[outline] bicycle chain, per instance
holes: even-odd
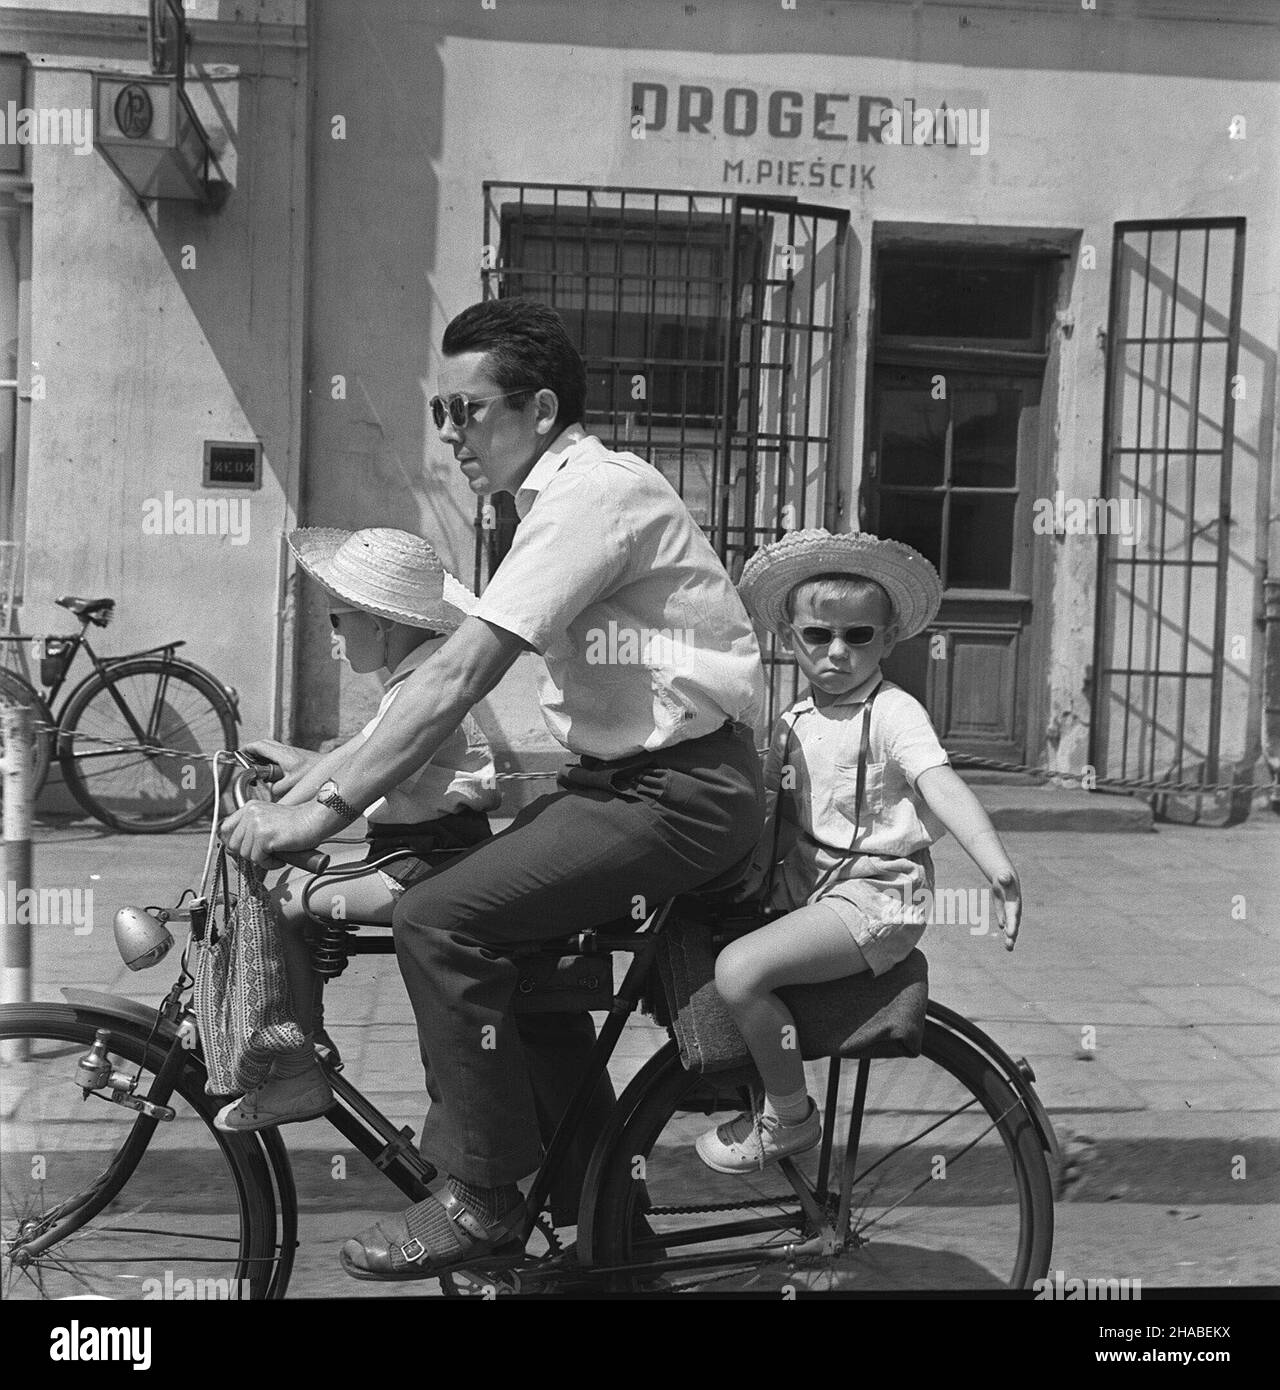
[[[709,1213],[751,1209],[761,1206],[781,1206],[796,1200],[794,1191],[784,1195],[756,1197],[749,1201],[729,1201],[713,1204],[653,1207],[648,1209],[646,1215],[666,1216]]]

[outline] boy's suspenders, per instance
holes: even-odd
[[[872,690],[866,699],[861,734],[856,779],[854,827],[853,837],[856,841],[859,830],[865,790],[866,770],[869,758],[872,709],[873,703],[883,684],[883,677]],[[775,824],[769,874],[768,897],[772,897],[773,881],[776,874],[778,848],[780,832],[783,789],[779,788],[778,799],[775,808]],[[794,720],[788,724],[788,729],[783,751],[782,767],[786,767],[794,731]]]

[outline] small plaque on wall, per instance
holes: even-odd
[[[210,489],[218,487],[255,490],[261,488],[262,443],[258,441],[245,443],[239,442],[206,440],[204,444],[203,486]]]

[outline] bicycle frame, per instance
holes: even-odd
[[[72,648],[56,681],[48,686],[28,681],[33,689],[52,711],[59,695],[68,682],[70,669],[81,649],[88,655],[93,669],[74,684],[63,699],[56,715],[58,720],[78,692],[96,677],[105,677],[112,666],[142,656],[160,653],[167,663],[178,664],[174,657],[176,649],[186,644],[184,639],[109,657],[100,657],[94,650],[88,638],[87,630],[90,620],[82,618],[80,632],[57,634],[72,643]],[[0,634],[0,643],[34,643],[45,639],[34,634]],[[136,732],[136,722],[117,698],[123,712]]]

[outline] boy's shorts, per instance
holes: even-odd
[[[842,863],[831,862],[812,891],[804,895],[800,866],[784,865],[771,905],[788,910],[814,905],[826,905],[847,929],[875,975],[881,975],[904,959],[922,938],[927,925],[928,912],[916,900],[917,889],[933,889],[933,863],[927,849],[911,855],[893,859],[857,854]]]
[[[876,907],[884,908],[882,904],[873,905],[871,910],[837,891],[820,898],[814,905],[825,907],[835,915],[850,933],[874,975],[879,976],[903,960],[918,943],[923,935],[927,924],[884,915],[883,910],[877,913]]]

